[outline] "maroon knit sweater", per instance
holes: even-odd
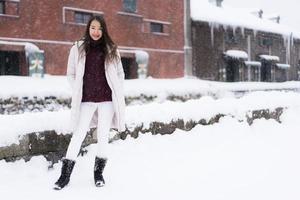
[[[105,74],[105,66],[104,64],[105,58],[104,54],[102,50],[103,48],[99,45],[94,45],[96,44],[90,46],[90,48],[86,55],[85,70],[83,80],[83,91],[82,102],[97,102],[112,101],[112,93],[107,81]]]

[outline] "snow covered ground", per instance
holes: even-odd
[[[139,138],[135,139],[128,137],[125,141],[119,140],[110,144],[111,149],[107,166],[104,173],[107,182],[105,188],[96,188],[93,183],[93,169],[95,145],[89,145],[87,155],[78,158],[70,184],[63,191],[55,191],[51,188],[60,174],[61,162],[54,165],[54,169],[48,169],[49,163],[41,156],[35,157],[26,163],[22,160],[10,164],[0,160],[0,199],[30,199],[34,200],[73,199],[97,199],[114,200],[119,199],[142,200],[163,200],[167,199],[178,200],[186,199],[224,200],[280,200],[284,199],[295,200],[300,200],[300,135],[298,130],[300,122],[300,93],[294,92],[265,92],[261,91],[251,93],[237,99],[226,93],[219,99],[204,97],[198,100],[191,100],[183,103],[175,102],[157,102],[144,105],[135,105],[127,107],[126,123],[151,122],[154,118],[164,122],[177,117],[187,119],[191,118],[208,117],[219,112],[228,113],[232,116],[221,118],[220,122],[209,126],[198,125],[190,131],[177,130],[171,135],[163,135],[140,134]],[[260,89],[285,87],[289,84],[295,87],[299,87],[299,82],[293,82],[273,84],[267,83],[237,83],[233,84],[209,82],[203,82],[199,80],[162,80],[148,79],[143,81],[139,80],[125,82],[126,91],[132,95],[139,94],[136,90],[156,93],[160,91],[164,94],[171,91],[177,93],[184,92],[184,86],[192,92],[200,88],[216,88],[220,91],[244,88],[251,90],[251,88]],[[30,113],[12,116],[0,116],[1,132],[0,142],[9,141],[10,137],[7,133],[15,134],[14,129],[20,131],[29,131],[54,127],[63,130],[67,121],[68,111],[54,112]],[[287,108],[281,116],[279,123],[274,120],[256,119],[251,126],[245,121],[239,121],[248,109],[274,108],[282,105]],[[65,82],[65,77],[61,77],[61,82],[57,81],[52,84],[45,83],[39,92],[49,96],[51,90],[56,94],[66,95],[65,90],[68,86]],[[27,85],[23,82],[23,92],[29,94],[35,92],[29,90]],[[19,94],[17,90],[11,93],[7,89],[6,96]],[[60,85],[65,88],[60,93],[55,87]],[[5,91],[3,85],[0,84],[1,93]],[[31,86],[38,90],[38,83]],[[0,78],[7,85],[8,81]],[[157,110],[164,114],[158,115]],[[140,85],[135,91],[136,85]]]
[[[261,82],[237,82],[233,83],[208,81],[197,79],[193,77],[172,79],[156,79],[150,77],[146,79],[136,79],[126,80],[124,83],[125,96],[130,97],[140,96],[142,94],[149,96],[157,96],[161,99],[170,94],[182,95],[189,94],[200,94],[215,93],[221,97],[228,94],[228,92],[246,90],[256,90],[285,89],[294,88],[300,90],[300,81],[291,81],[279,83]],[[71,97],[71,89],[67,81],[66,76],[52,76],[46,74],[44,79],[31,77],[17,76],[0,76],[0,98],[19,97],[21,98],[25,96],[31,97],[35,96],[39,97],[54,96],[64,98]]]
[[[12,163],[0,162],[0,199],[42,199],[47,200],[64,199],[103,199],[107,200],[124,199],[138,200],[142,199],[149,200],[177,199],[234,200],[280,200],[284,199],[295,200],[300,198],[300,144],[299,126],[300,122],[300,107],[286,110],[281,119],[281,124],[273,120],[257,120],[250,126],[246,123],[230,117],[225,117],[217,124],[210,126],[199,125],[187,133],[178,129],[174,134],[166,136],[145,134],[136,139],[129,138],[124,141],[116,141],[110,145],[111,149],[107,166],[104,173],[107,183],[104,188],[96,188],[93,184],[93,162],[95,145],[89,146],[87,155],[78,158],[70,184],[63,191],[55,191],[51,188],[59,175],[61,163],[55,164],[53,169],[48,170],[48,162],[42,157],[35,157],[30,162],[19,161]]]

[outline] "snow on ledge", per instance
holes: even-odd
[[[275,65],[279,68],[284,69],[289,69],[290,67],[290,65],[288,64],[278,63]]]
[[[260,55],[259,57],[266,60],[274,61],[278,61],[279,63],[279,59],[280,60],[278,56],[264,55]]]
[[[24,46],[24,49],[26,53],[41,52],[43,52],[43,50],[40,50],[39,47],[38,48],[35,44],[27,42],[18,42],[6,41],[0,40],[0,44],[5,45],[21,46]]]
[[[261,62],[257,61],[245,61],[245,64],[248,66],[255,66],[256,68],[256,66],[260,67],[261,66]]]
[[[248,59],[248,54],[246,52],[238,50],[228,50],[225,52],[225,56],[226,54],[227,56],[235,58]]]

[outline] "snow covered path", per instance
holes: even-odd
[[[180,200],[184,199],[227,200],[265,200],[300,199],[300,136],[299,132],[300,116],[300,107],[296,107],[285,111],[281,117],[282,123],[280,124],[273,120],[255,120],[251,127],[246,122],[238,122],[235,118],[225,117],[217,124],[210,126],[197,126],[189,132],[178,130],[172,135],[159,135],[153,136],[149,134],[143,135],[136,139],[129,138],[124,141],[117,141],[111,144],[110,159],[104,173],[107,184],[103,189],[94,187],[92,173],[94,157],[93,153],[95,145],[88,146],[89,152],[83,157],[79,157],[69,186],[61,191],[55,191],[51,189],[59,175],[61,163],[54,165],[54,169],[50,170],[47,169],[48,164],[43,157],[36,157],[26,163],[19,161],[12,163],[0,162],[0,199],[39,199],[48,200],[67,199],[78,200],[87,199],[91,200],[96,199],[114,200],[118,199],[145,200],[161,200],[165,199]]]

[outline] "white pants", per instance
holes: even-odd
[[[92,102],[85,102],[81,103],[80,109],[80,113],[79,122],[75,131],[74,132],[67,150],[66,157],[67,159],[76,160],[78,154],[82,143],[85,138],[87,133],[89,130],[89,126],[94,113],[98,110],[97,136],[98,143],[97,145],[97,149],[96,156],[103,158],[107,158],[107,150],[109,139],[109,133],[112,121],[114,111],[112,102],[110,100],[105,102],[94,103]]]

